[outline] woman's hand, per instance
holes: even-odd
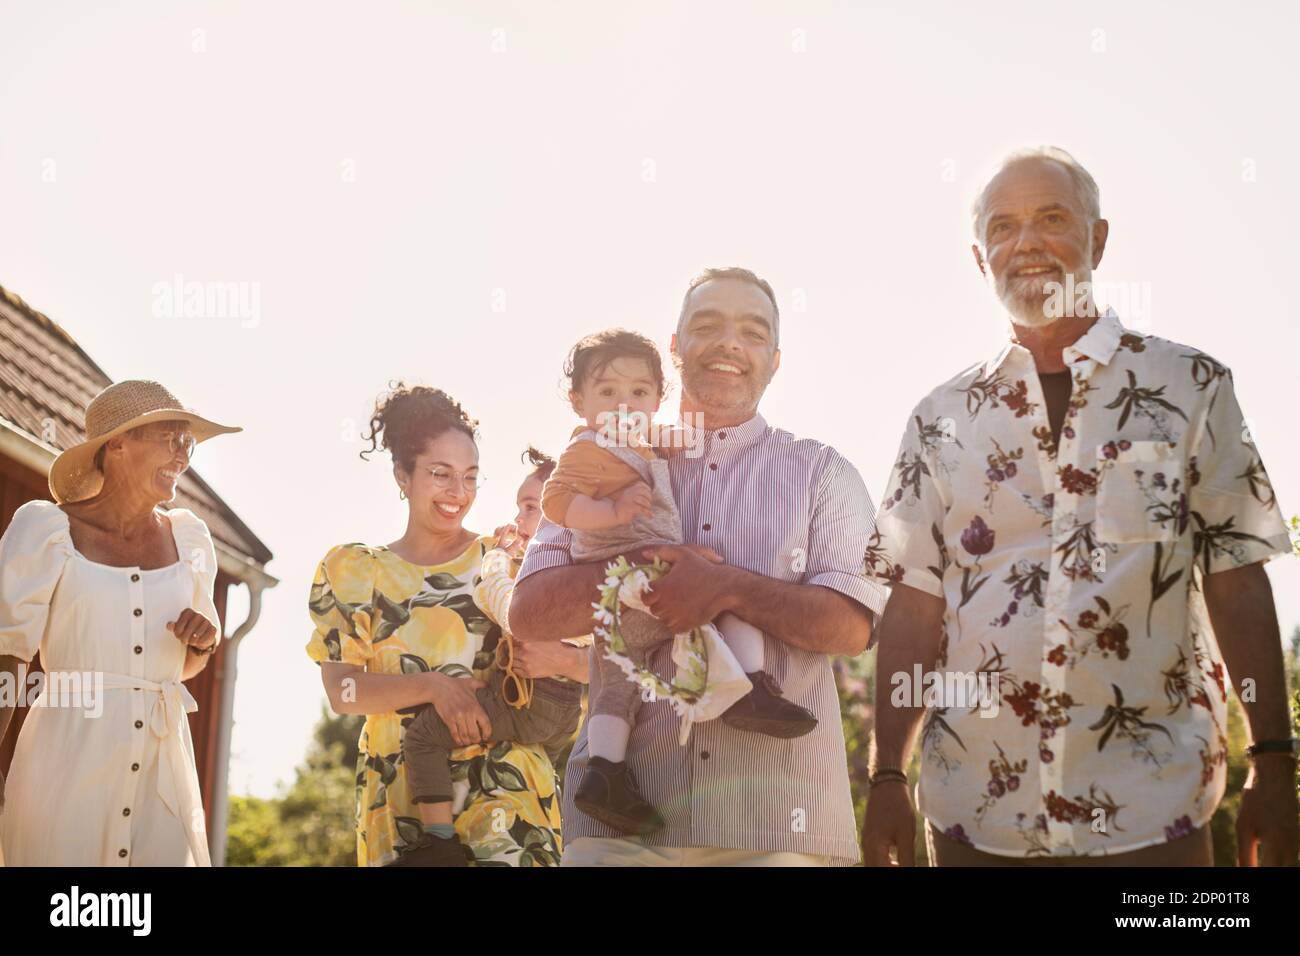
[[[431,672],[430,677],[435,678],[430,701],[441,719],[451,732],[454,743],[459,747],[480,743],[491,736],[492,728],[487,715],[476,697],[476,691],[486,686],[482,681],[472,678],[458,678]]]
[[[183,643],[187,645],[187,650],[193,653],[204,654],[214,649],[217,642],[217,630],[215,624],[196,611],[187,608],[180,613],[176,620],[167,624],[167,630]]]
[[[512,664],[514,672],[520,676],[538,679],[558,676],[574,679],[578,656],[586,658],[586,651],[560,642],[534,642],[530,643],[515,641],[512,648]]]

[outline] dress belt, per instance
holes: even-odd
[[[198,790],[195,772],[185,750],[181,724],[186,714],[197,711],[198,704],[181,681],[156,682],[125,674],[103,672],[104,690],[138,690],[156,695],[149,716],[147,726],[160,743],[160,771],[158,775],[158,795],[169,811],[179,819],[185,830],[196,863],[201,866],[210,865],[201,795]]]

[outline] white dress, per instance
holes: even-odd
[[[0,542],[0,653],[30,662],[39,647],[47,678],[21,729],[6,785],[4,812],[0,813],[0,846],[8,866],[159,866],[210,865],[205,824],[187,715],[197,707],[181,680],[185,648],[165,627],[190,607],[221,627],[212,598],[216,572],[215,550],[205,524],[188,509],[167,511],[180,560],[165,568],[112,567],[87,560],[73,548],[67,514],[51,502],[31,501],[19,508]]]

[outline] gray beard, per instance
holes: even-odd
[[[1005,295],[999,293],[994,282],[994,290],[1003,306],[1007,311],[1013,323],[1020,326],[1030,328],[1045,328],[1065,318],[1075,318],[1075,312],[1085,301],[1081,296],[1072,302],[1066,301],[1062,302],[1064,310],[1062,315],[1048,315],[1046,307],[1048,302],[1053,296],[1052,292],[1045,290],[1042,296],[1031,299],[1024,299],[1016,296],[1008,291]],[[1087,283],[1091,289],[1092,275],[1090,269],[1082,278],[1075,276],[1072,282],[1076,297],[1081,283]],[[1056,294],[1059,300],[1064,296],[1064,289]],[[1091,293],[1087,301],[1091,304]]]
[[[1009,297],[1002,300],[1003,305],[1007,310],[1013,323],[1020,326],[1031,328],[1041,328],[1049,326],[1060,320],[1060,318],[1047,315],[1041,303],[1029,303],[1013,297]]]

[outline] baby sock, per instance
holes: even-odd
[[[625,720],[615,716],[603,714],[597,714],[589,718],[588,741],[590,754],[615,763],[621,762],[625,759],[628,740],[630,733],[630,724]]]
[[[764,647],[762,631],[731,613],[724,613],[717,619],[717,625],[725,641],[746,674],[764,670]]]

